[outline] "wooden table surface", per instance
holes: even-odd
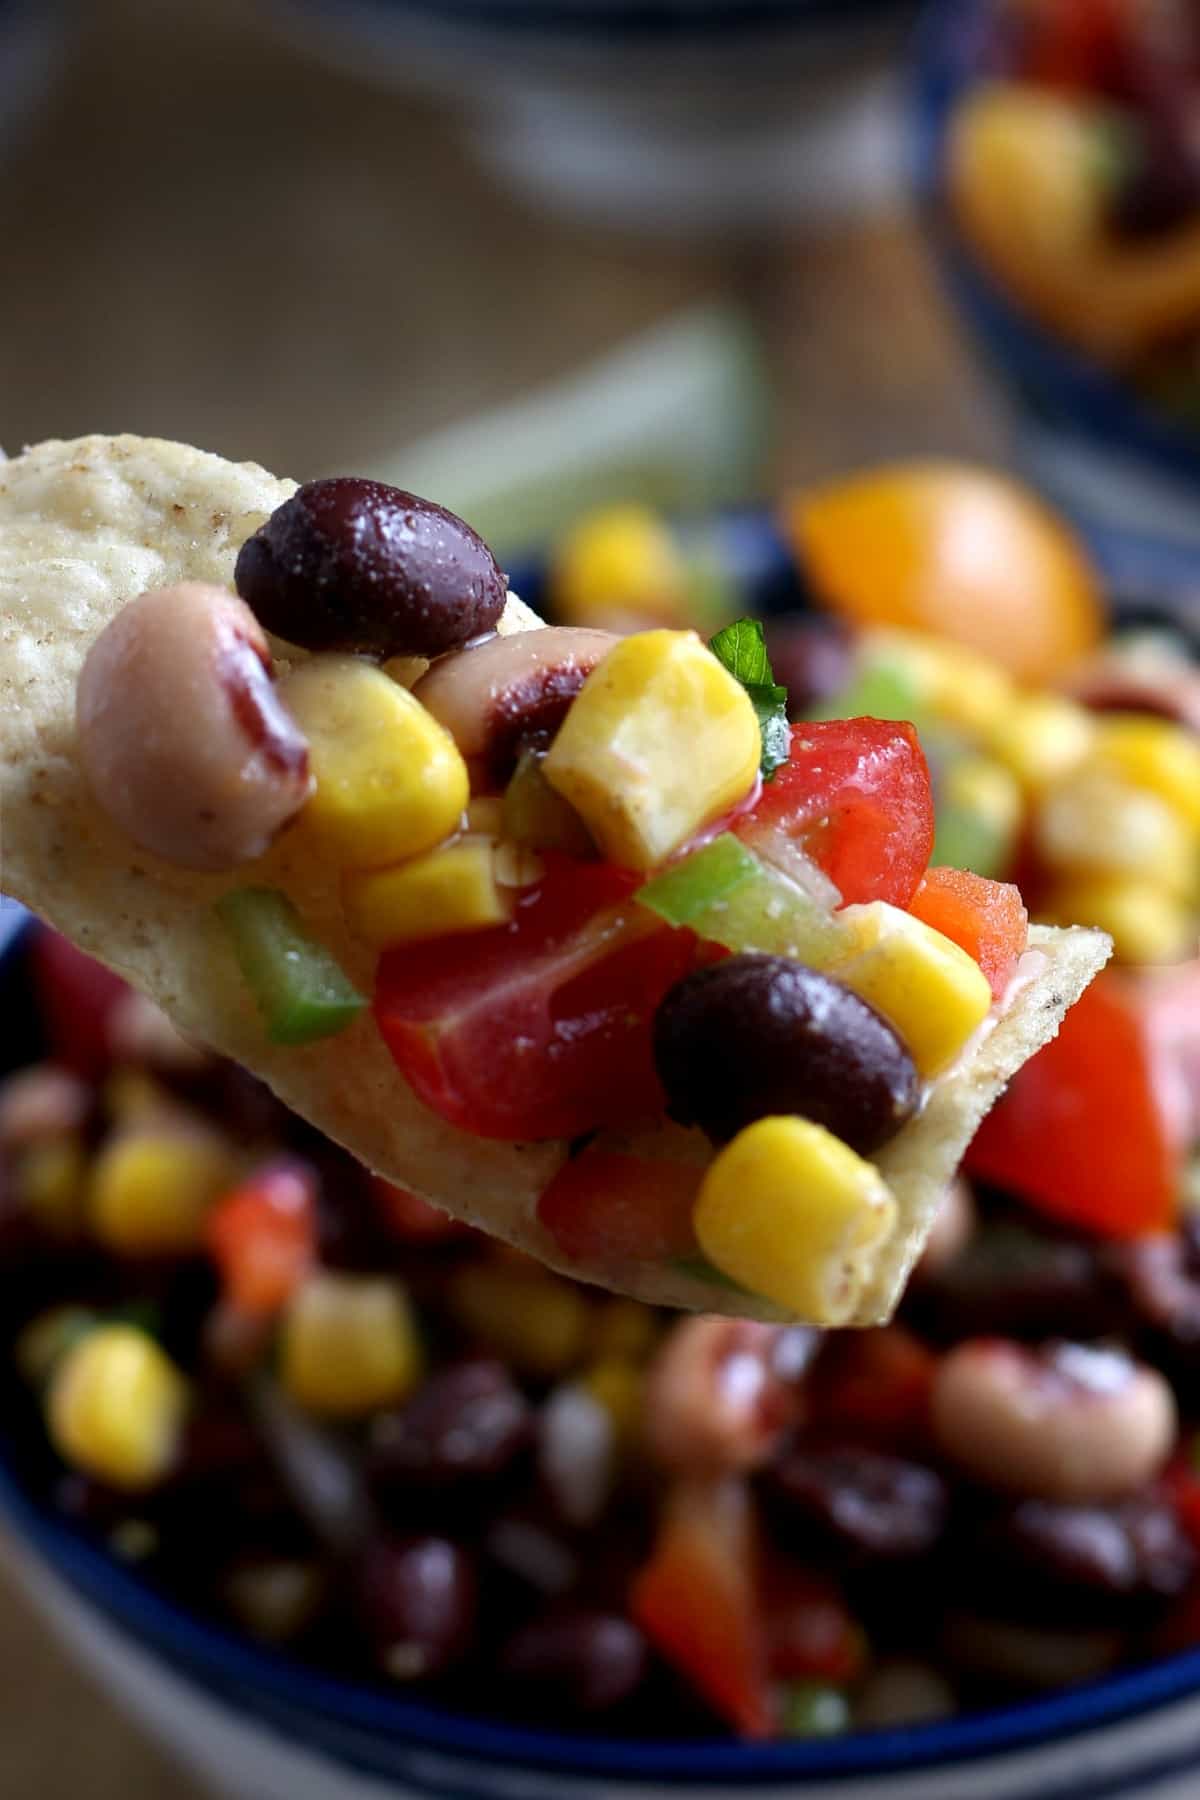
[[[492,185],[457,145],[452,122],[434,108],[373,93],[309,65],[248,24],[242,0],[92,0],[62,79],[22,140],[0,155],[0,444],[103,429],[164,433],[299,475],[363,464],[409,438],[552,377],[693,299],[732,294],[749,308],[764,338],[778,409],[777,441],[763,489],[894,453],[1003,454],[1004,422],[954,334],[908,219],[893,214],[760,247],[691,248],[603,234],[538,217]],[[0,1583],[0,1800],[189,1800],[194,1792],[72,1669],[14,1593]]]

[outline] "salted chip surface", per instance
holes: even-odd
[[[565,1262],[535,1216],[538,1197],[568,1153],[562,1141],[513,1146],[465,1134],[427,1109],[407,1087],[366,1011],[342,1034],[297,1048],[270,1044],[211,909],[231,879],[186,871],[136,847],[100,812],[85,783],[75,749],[75,687],[87,650],[123,604],[146,589],[189,579],[230,586],[242,542],[295,490],[296,483],[180,444],[128,435],[43,443],[0,465],[0,890],[18,899],[159,1004],[180,1030],[254,1070],[286,1103],[374,1170],[552,1266],[660,1304],[767,1318],[780,1316],[769,1304],[667,1265],[632,1265],[617,1278]],[[930,1228],[940,1197],[977,1125],[1017,1068],[1055,1034],[1063,1016],[1111,953],[1104,933],[1038,927],[1006,1008],[933,1091],[927,1106],[876,1158],[897,1199],[901,1226],[880,1253],[855,1322],[873,1324],[888,1318]],[[345,931],[336,888],[285,836],[266,858],[239,871],[238,883],[282,886],[363,990],[371,988],[371,963]],[[498,628],[504,632],[535,628],[542,622],[513,595]],[[275,644],[283,662],[298,653]]]

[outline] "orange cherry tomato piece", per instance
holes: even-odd
[[[1067,1014],[1058,1036],[1017,1073],[1003,1098],[984,1121],[967,1154],[966,1165],[971,1174],[1008,1189],[1053,1216],[1105,1236],[1127,1238],[1170,1228],[1176,1212],[1182,1148],[1162,1091],[1160,1068],[1147,1011],[1135,983],[1117,970],[1102,974]]]
[[[1097,580],[1083,550],[1065,524],[1024,489],[1004,477],[963,465],[933,461],[896,464],[804,492],[786,504],[784,524],[812,587],[833,610],[856,625],[888,625],[939,635],[973,646],[1028,682],[1048,681],[1097,644],[1104,625]]]
[[[906,1328],[895,1324],[869,1331],[830,1334],[809,1380],[809,1394],[814,1425],[869,1438],[872,1442],[905,1445],[924,1439],[937,1356]]]
[[[980,965],[997,1000],[1002,995],[1028,942],[1028,914],[1018,887],[954,868],[934,867],[925,874],[909,907],[912,914],[958,944]]]
[[[751,1495],[742,1481],[729,1477],[716,1481],[682,1480],[668,1493],[651,1557],[634,1578],[630,1599],[630,1614],[662,1655],[743,1737],[758,1739],[770,1736],[775,1722],[767,1673],[767,1641],[758,1585],[758,1552]]]
[[[772,1553],[763,1572],[762,1588],[771,1676],[781,1682],[816,1680],[844,1687],[858,1681],[866,1670],[867,1642],[836,1586],[828,1577],[805,1568],[783,1556]]]
[[[219,1271],[226,1298],[242,1313],[257,1317],[269,1316],[282,1309],[315,1261],[317,1236],[316,1177],[308,1165],[295,1159],[283,1159],[265,1166],[215,1204],[207,1220],[206,1245]]]

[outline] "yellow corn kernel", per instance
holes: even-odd
[[[1113,772],[1131,786],[1151,792],[1173,807],[1193,830],[1200,830],[1200,737],[1171,721],[1144,715],[1107,715],[1097,725],[1096,766]]]
[[[1025,789],[1036,793],[1080,765],[1092,748],[1095,736],[1094,717],[1083,707],[1067,699],[1048,693],[1018,694],[984,734],[988,750],[1006,766]]]
[[[114,1486],[134,1490],[152,1486],[169,1472],[176,1455],[188,1397],[187,1384],[154,1339],[130,1324],[116,1323],[98,1326],[67,1351],[53,1373],[47,1395],[47,1428],[57,1451],[70,1464]]]
[[[580,1376],[580,1385],[606,1412],[612,1424],[615,1439],[622,1450],[631,1446],[639,1436],[645,1384],[643,1372],[632,1362],[615,1356],[596,1361]]]
[[[504,799],[499,796],[473,796],[466,810],[466,829],[471,833],[496,838],[503,837]]]
[[[941,720],[975,734],[991,728],[1012,704],[1015,690],[1011,677],[998,663],[967,645],[918,633],[883,629],[866,634],[863,645],[869,659],[873,652],[900,666],[909,677],[921,698],[935,711]]]
[[[1050,923],[1095,925],[1113,937],[1115,956],[1119,962],[1134,964],[1173,963],[1194,953],[1197,942],[1197,917],[1182,900],[1166,892],[1153,881],[1099,876],[1056,884],[1040,908],[1040,915]]]
[[[196,1128],[145,1125],[130,1128],[107,1141],[93,1161],[88,1184],[87,1217],[94,1236],[111,1251],[130,1256],[182,1253],[196,1248],[201,1240],[204,1220],[211,1204],[235,1179],[237,1164],[227,1144],[215,1134]]]
[[[397,655],[385,660],[381,666],[384,672],[391,680],[408,689],[412,689],[430,668],[430,659],[420,656]]]
[[[589,1348],[601,1362],[613,1358],[637,1361],[647,1358],[655,1346],[659,1333],[659,1325],[655,1314],[650,1307],[640,1302],[622,1297],[613,1297],[600,1303],[596,1309],[590,1333]]]
[[[896,1227],[896,1204],[878,1170],[822,1126],[797,1117],[767,1117],[744,1129],[716,1155],[702,1182],[693,1217],[698,1243],[710,1262],[737,1283],[807,1322],[832,1326],[843,1324],[853,1315],[870,1273],[872,1255]]]
[[[498,1354],[522,1373],[549,1379],[566,1373],[580,1362],[586,1349],[589,1320],[589,1306],[574,1286],[547,1272],[497,1260],[467,1264],[452,1276],[447,1292],[451,1314],[462,1330]]]
[[[1019,831],[1023,815],[1023,798],[1020,786],[1008,768],[997,760],[980,755],[951,759],[944,773],[944,797],[951,804],[975,815],[993,832],[998,842],[1011,843]]]
[[[326,1272],[313,1274],[292,1297],[281,1322],[279,1365],[283,1386],[296,1402],[310,1412],[329,1417],[356,1418],[403,1400],[421,1378],[422,1357],[414,1319],[405,1291],[394,1280]]]
[[[585,517],[567,535],[556,552],[550,576],[555,614],[565,624],[588,625],[622,614],[674,622],[686,618],[688,593],[686,569],[668,527],[649,509],[634,503],[609,507]]]
[[[14,1174],[14,1187],[19,1203],[41,1230],[54,1237],[69,1238],[78,1234],[83,1224],[87,1173],[87,1157],[80,1140],[72,1133],[30,1145],[17,1159]]]
[[[481,838],[464,838],[390,869],[348,875],[343,882],[342,898],[350,930],[378,951],[398,943],[481,929],[506,922],[511,915],[511,895],[497,883],[493,841]]]
[[[102,1096],[106,1115],[114,1124],[125,1125],[178,1109],[178,1102],[162,1084],[144,1070],[132,1067],[115,1069],[105,1082]]]
[[[639,869],[655,867],[708,823],[746,796],[757,774],[761,751],[759,724],[747,693],[693,632],[658,630],[635,634],[619,641],[583,684],[541,767],[546,780],[573,805],[606,855],[623,866]]]
[[[839,915],[855,945],[853,954],[830,971],[889,1020],[904,1041],[922,1076],[931,1077],[953,1060],[992,1008],[991,988],[979,965],[959,946],[926,923],[883,901],[845,907]]]
[[[1043,797],[1033,819],[1033,838],[1038,853],[1053,870],[1068,874],[1088,873],[1150,881],[1167,892],[1185,896],[1194,890],[1200,844],[1178,811],[1156,793],[1133,787],[1104,770],[1090,765],[1054,785]]]
[[[15,1361],[22,1377],[31,1387],[40,1388],[45,1386],[62,1357],[96,1326],[96,1315],[87,1308],[67,1304],[53,1307],[37,1315],[21,1331],[16,1341],[14,1352]]]
[[[281,696],[308,737],[315,790],[300,814],[300,824],[320,850],[348,868],[381,868],[432,848],[454,830],[469,800],[467,767],[453,739],[407,689],[390,680],[379,668],[350,656],[319,655],[299,664],[280,684]]]

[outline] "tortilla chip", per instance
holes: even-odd
[[[404,1084],[368,1013],[338,1037],[297,1048],[269,1044],[211,908],[232,879],[185,871],[137,848],[100,813],[85,784],[75,754],[74,690],[87,649],[124,602],[148,588],[188,578],[230,585],[240,544],[295,490],[261,469],[160,440],[95,437],[43,444],[0,466],[0,886],[155,1000],[181,1030],[255,1070],[281,1099],[376,1171],[564,1272],[572,1273],[536,1219],[536,1199],[567,1155],[565,1143],[503,1144],[461,1133],[424,1107]],[[886,1319],[930,1227],[941,1193],[979,1122],[1016,1068],[1055,1033],[1063,1015],[1107,958],[1109,941],[1097,931],[1038,929],[1032,936],[1047,962],[961,1068],[938,1084],[928,1106],[877,1159],[896,1193],[903,1224],[884,1252],[857,1322]],[[335,882],[305,850],[298,828],[257,864],[238,872],[237,883],[283,885],[353,978],[369,990],[372,962],[345,932]],[[640,1299],[689,1308],[777,1318],[768,1304],[657,1264],[632,1270],[619,1286]],[[530,629],[541,622],[513,596],[500,630]],[[282,662],[297,653],[276,644]]]

